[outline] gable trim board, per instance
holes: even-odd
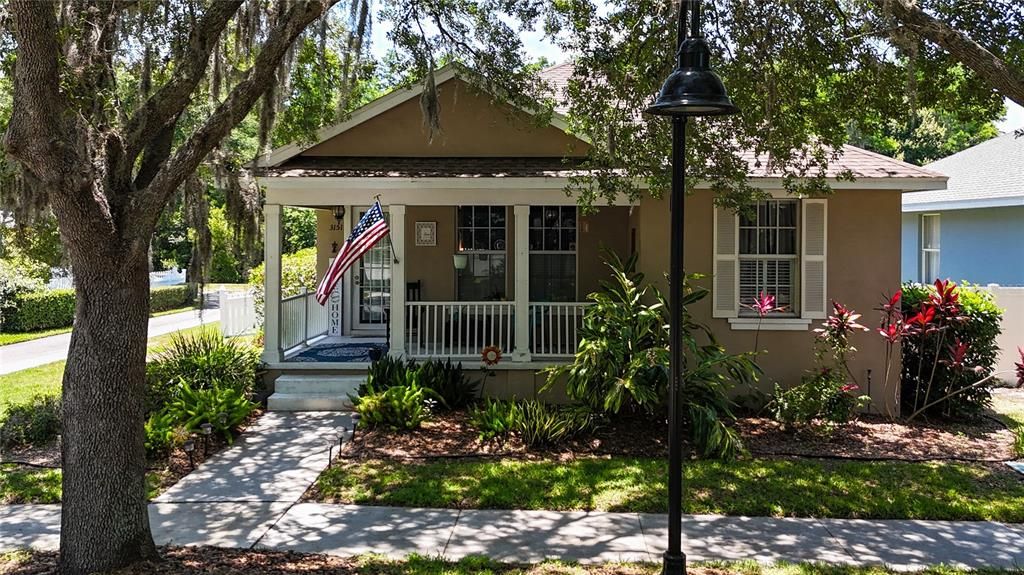
[[[959,210],[978,209],[1000,207],[1011,207],[1024,206],[1024,195],[1013,197],[1005,197],[963,200],[954,200],[916,203],[910,204],[904,203],[902,210],[905,213],[912,213],[929,212],[951,210]]]
[[[266,168],[275,167],[353,128],[387,112],[421,95],[423,91],[419,84],[397,89],[368,103],[352,112],[348,119],[323,128],[318,131],[315,141],[286,144],[257,159],[256,166]],[[472,84],[465,76],[459,76],[454,66],[448,65],[435,73],[435,86],[439,87],[446,82],[458,78]],[[552,111],[549,125],[586,143],[586,138],[575,134],[571,134],[567,120],[562,114]],[[521,111],[530,114],[536,112],[519,106],[513,106]]]

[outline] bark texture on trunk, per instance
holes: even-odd
[[[75,574],[105,571],[157,556],[149,524],[146,497],[144,435],[145,362],[149,303],[148,261],[136,249],[111,250],[106,246],[95,244],[75,251],[76,316],[63,384],[63,499],[60,547],[61,573]]]

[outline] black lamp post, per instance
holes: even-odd
[[[651,114],[672,117],[672,160],[670,278],[670,371],[669,394],[669,505],[668,548],[663,557],[663,575],[683,575],[686,571],[686,558],[681,548],[682,530],[682,455],[679,403],[685,359],[682,348],[682,315],[684,243],[685,151],[685,134],[687,121],[690,116],[709,116],[735,114],[739,111],[729,98],[722,82],[710,69],[710,51],[701,33],[700,0],[681,0],[678,24],[678,58],[676,68],[665,81],[655,103],[646,110]],[[690,11],[690,34],[686,35],[687,7]]]

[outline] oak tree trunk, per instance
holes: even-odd
[[[127,244],[110,245],[109,236],[71,249],[76,288],[76,315],[63,382],[63,498],[60,546],[60,572],[74,575],[112,569],[158,556],[149,525],[146,496],[144,434],[145,363],[149,308],[149,283],[146,253]]]

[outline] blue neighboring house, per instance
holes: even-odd
[[[905,193],[902,204],[902,275],[907,280],[930,282],[939,277],[985,285],[991,283],[1013,286],[1024,285],[1024,140],[1010,132],[923,167],[949,176],[945,190]]]

